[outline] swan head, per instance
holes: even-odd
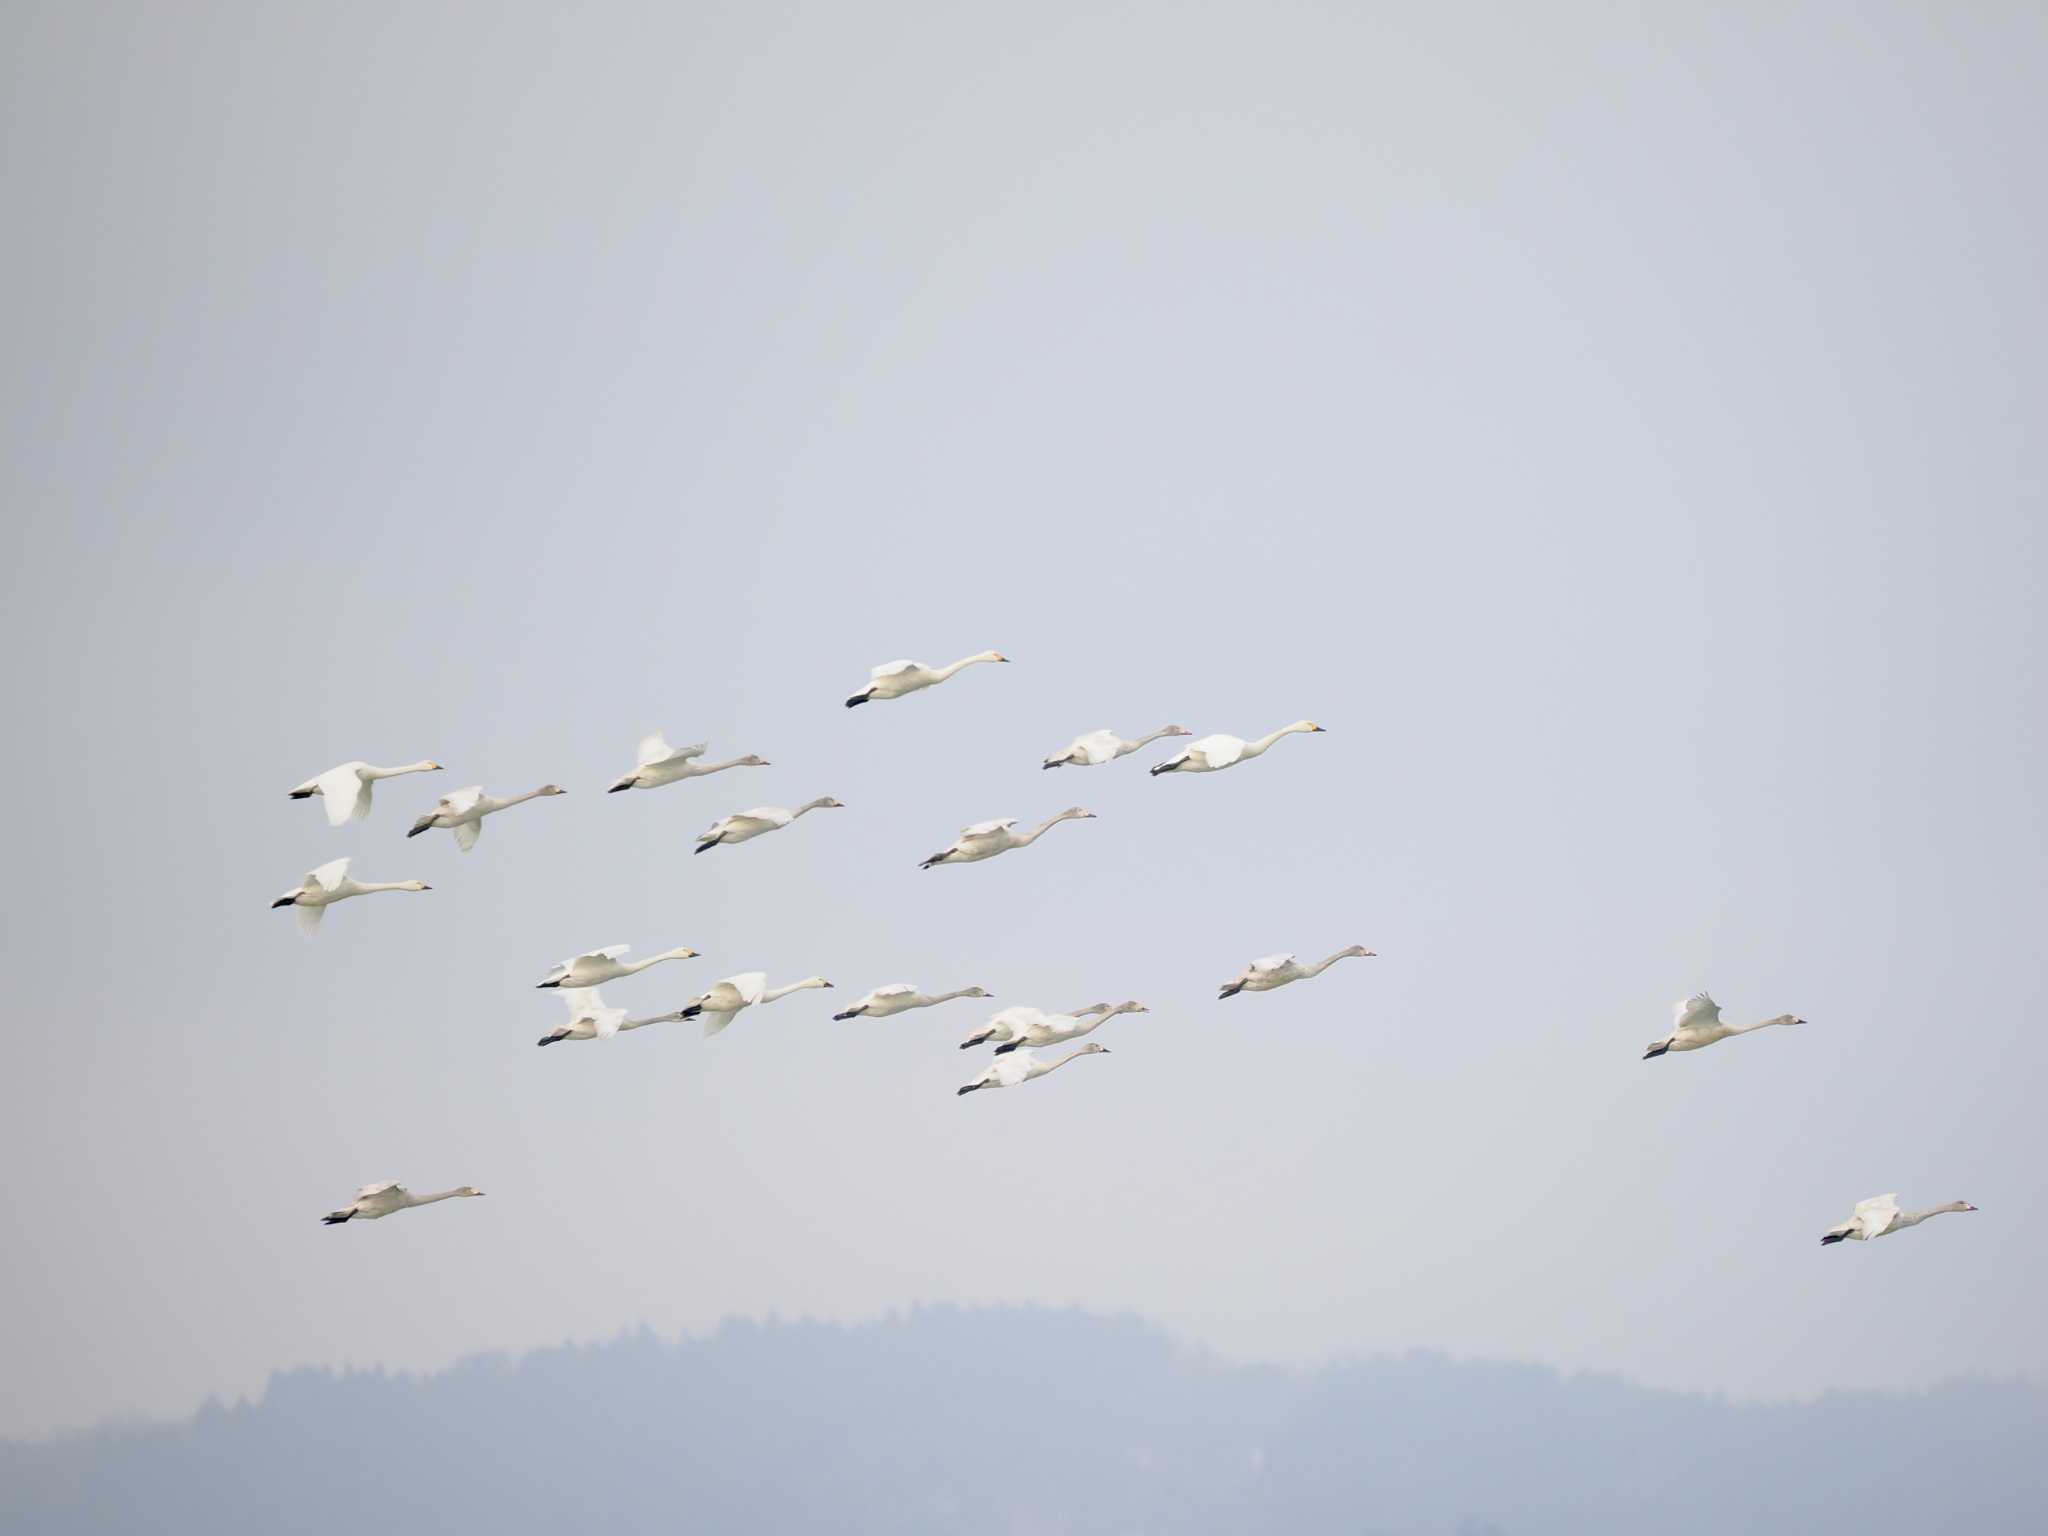
[[[1784,1014],[1776,1017],[1768,1022],[1775,1025],[1792,1026],[1800,1025],[1807,1021],[1790,1014]]]
[[[1129,1000],[1117,1005],[1111,1012],[1121,1014],[1142,1014],[1151,1012],[1148,1006],[1134,1000]]]
[[[1962,1212],[1976,1212],[1979,1208],[1966,1201],[1958,1202],[1957,1209]]]
[[[424,892],[432,889],[430,885],[417,880],[409,880],[399,884],[399,889],[414,892]]]
[[[443,765],[437,761],[429,760],[424,763],[422,771],[445,771]]]
[[[1162,737],[1184,737],[1193,736],[1193,732],[1187,728],[1176,725],[1171,725],[1162,729],[1158,734]]]
[[[984,662],[1007,663],[1010,659],[998,652],[992,650],[979,653],[976,659]]]
[[[1376,953],[1360,945],[1351,945],[1341,952],[1348,957],[1376,957]]]
[[[1080,1047],[1075,1054],[1079,1055],[1092,1054],[1109,1054],[1109,1047],[1098,1043],[1090,1042]]]
[[[1071,807],[1060,813],[1061,819],[1096,819],[1096,813],[1077,806]]]
[[[757,755],[750,754],[737,759],[738,764],[744,766],[770,766],[769,761]]]
[[[458,1188],[454,1193],[460,1197],[481,1197],[486,1193],[474,1187],[465,1185]]]
[[[562,787],[553,784],[548,784],[539,788],[535,793],[539,796],[547,797],[564,795],[568,792]]]
[[[993,996],[981,987],[975,986],[963,989],[961,996],[965,998],[987,999]]]
[[[1303,720],[1295,723],[1290,729],[1297,731],[1312,733],[1323,733],[1326,729],[1319,724],[1309,720]]]
[[[819,808],[845,808],[843,803],[829,796],[820,799],[814,803]]]

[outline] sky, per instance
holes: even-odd
[[[0,1271],[0,1435],[189,1410],[306,1363],[431,1369],[468,1354],[769,1316],[862,1319],[918,1302],[1042,1303],[1134,1312],[1234,1359],[1316,1361],[1424,1347],[1750,1397],[2043,1372],[2039,976],[2045,545],[2034,429],[2048,403],[2047,14],[2023,5],[1440,6],[175,6],[15,4],[0,24],[4,475],[9,908],[0,960],[19,981],[0,1114],[12,1263]],[[537,1052],[562,1007],[532,985],[562,955],[612,943],[703,952],[606,989],[612,1005],[659,1012],[736,971],[831,978],[704,1041],[687,1025]],[[1101,1031],[1112,1052],[1017,1091],[955,1097],[981,1060],[953,1045],[993,1007],[1149,1003]],[[1263,732],[1305,716],[1326,726],[1226,775],[1151,779],[1138,759],[1048,776],[1039,761],[1087,729]],[[448,765],[382,786],[371,818],[339,831],[283,792],[343,759]],[[603,794],[650,730],[773,764],[628,796]],[[1676,999],[1704,987],[1739,1021],[1794,1011],[1808,1024],[1646,1064]],[[475,852],[403,831],[438,792],[570,789],[490,821]],[[341,854],[359,878],[434,885],[335,907],[312,942],[268,902]],[[918,870],[965,822],[1098,812],[991,864]],[[1982,1207],[1871,1247],[1815,1243],[1862,1196]],[[905,701],[843,709],[875,662],[1010,655]],[[1219,1002],[1214,989],[1255,955],[1376,950],[1289,990]],[[316,1217],[381,1179],[489,1196],[330,1231]],[[693,858],[694,834],[733,809],[840,798],[774,838]],[[895,980],[996,994],[878,1023],[830,1021],[861,990]]]

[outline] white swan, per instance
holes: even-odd
[[[937,669],[913,660],[898,660],[872,668],[870,685],[844,700],[849,708],[874,700],[892,700],[942,683],[966,667],[979,663],[1004,663],[1009,659],[996,651],[984,651]]]
[[[833,1015],[834,1020],[843,1021],[858,1017],[879,1018],[888,1017],[909,1010],[929,1007],[962,998],[987,998],[990,994],[977,986],[936,994],[925,994],[909,983],[895,983],[879,987],[864,995],[848,1009]]]
[[[416,1197],[396,1181],[363,1186],[349,1204],[320,1219],[327,1225],[343,1224],[353,1219],[376,1220],[395,1212],[458,1197],[481,1197],[484,1192],[469,1185]]]
[[[413,773],[442,770],[442,765],[432,760],[421,761],[397,767],[378,767],[359,761],[344,763],[309,780],[288,792],[288,798],[301,800],[317,796],[321,798],[331,827],[366,817],[371,808],[373,784],[377,781]]]
[[[791,810],[775,807],[759,807],[726,816],[713,823],[700,837],[694,852],[699,854],[721,844],[737,844],[788,826],[796,819],[810,811],[822,808],[844,808],[843,803],[831,797],[820,797]]]
[[[990,1041],[1005,1042],[1017,1039],[1024,1030],[1038,1024],[1063,1018],[1078,1019],[1107,1012],[1112,1005],[1099,1003],[1085,1008],[1075,1009],[1064,1015],[1048,1014],[1036,1007],[1025,1005],[1012,1006],[997,1012],[980,1028],[959,1043],[959,1049],[970,1049]]]
[[[631,946],[616,945],[599,950],[578,954],[556,965],[536,986],[541,989],[562,988],[593,988],[610,981],[632,975],[665,961],[695,958],[700,953],[687,947],[673,948],[637,961],[623,962],[618,958],[628,952]]]
[[[1053,1015],[1026,1023],[1013,1038],[995,1047],[999,1056],[1027,1047],[1033,1048],[1062,1043],[1088,1034],[1112,1017],[1128,1013],[1148,1013],[1150,1009],[1135,1000],[1112,1005],[1097,1005],[1081,1015]]]
[[[388,883],[357,882],[345,875],[351,860],[346,857],[325,864],[308,873],[301,884],[272,901],[272,908],[295,907],[299,930],[310,936],[317,932],[326,907],[336,902],[367,894],[396,891],[421,892],[432,888],[416,880]]]
[[[1125,740],[1106,728],[1077,737],[1067,748],[1043,760],[1042,768],[1049,769],[1065,766],[1100,765],[1137,751],[1154,741],[1163,738],[1188,736],[1193,734],[1183,726],[1168,725],[1134,740]]]
[[[616,780],[607,792],[612,793],[633,789],[654,789],[688,778],[703,776],[741,766],[769,766],[768,761],[754,754],[714,763],[696,762],[707,749],[708,743],[700,743],[679,749],[671,747],[663,733],[657,732],[644,738],[638,746],[635,769]]]
[[[1290,953],[1275,954],[1257,959],[1222,987],[1218,999],[1228,998],[1244,991],[1265,991],[1319,975],[1340,959],[1352,957],[1374,957],[1374,952],[1354,944],[1318,962],[1304,966]]]
[[[1153,776],[1173,772],[1209,772],[1218,771],[1259,756],[1286,735],[1296,733],[1322,733],[1324,728],[1310,720],[1300,720],[1251,742],[1225,733],[1203,737],[1173,756],[1152,767],[1149,771]]]
[[[1051,1060],[1040,1057],[1014,1055],[998,1058],[978,1078],[956,1090],[956,1095],[964,1095],[981,1089],[1011,1087],[1036,1079],[1081,1056],[1108,1053],[1108,1047],[1090,1041],[1063,1057]]]
[[[686,1016],[680,1011],[635,1019],[626,1017],[626,1010],[605,1007],[597,988],[568,988],[559,993],[568,1002],[569,1022],[538,1039],[537,1044],[543,1047],[565,1040],[608,1039],[620,1032],[633,1030],[657,1023],[679,1021]]]
[[[1946,1213],[1977,1211],[1977,1207],[1965,1201],[1953,1201],[1924,1211],[1902,1212],[1898,1209],[1896,1193],[1859,1200],[1849,1221],[1829,1230],[1819,1239],[1823,1247],[1850,1239],[1868,1241],[1917,1225],[1933,1216]]]
[[[754,972],[736,975],[717,982],[707,992],[692,1000],[680,1013],[681,1018],[702,1017],[704,1036],[715,1035],[727,1027],[740,1011],[755,1004],[768,1004],[801,990],[833,987],[830,982],[816,975],[776,988],[765,988],[766,973]]]
[[[1649,1044],[1642,1059],[1652,1059],[1673,1051],[1683,1052],[1703,1048],[1726,1038],[1773,1026],[1796,1026],[1806,1021],[1791,1014],[1784,1014],[1747,1025],[1728,1025],[1720,1022],[1720,1008],[1706,992],[1700,992],[1674,1005],[1674,1028],[1667,1037]]]
[[[928,869],[938,865],[981,861],[1006,851],[1030,845],[1056,824],[1069,820],[1094,818],[1095,814],[1079,807],[1070,807],[1026,832],[1017,832],[1015,818],[1006,818],[974,824],[965,828],[951,845],[921,862],[919,868]]]
[[[442,797],[434,810],[419,818],[407,834],[408,839],[435,828],[450,829],[460,850],[466,852],[473,848],[479,835],[483,818],[536,798],[564,795],[566,790],[549,783],[529,792],[501,799],[487,795],[480,786],[471,786]]]

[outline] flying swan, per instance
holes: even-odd
[[[694,958],[700,953],[687,947],[672,948],[638,961],[622,962],[619,957],[627,953],[631,946],[615,945],[603,949],[581,953],[559,963],[536,986],[541,989],[562,988],[591,988],[640,972],[664,961]]]
[[[1015,818],[1006,818],[974,824],[965,828],[951,845],[921,862],[919,867],[924,870],[938,865],[981,861],[1006,851],[1030,845],[1052,827],[1067,820],[1094,818],[1095,813],[1078,807],[1070,807],[1043,822],[1028,832],[1017,832]]]
[[[1913,1227],[1937,1214],[1977,1211],[1973,1204],[1959,1200],[1918,1212],[1899,1211],[1895,1192],[1859,1201],[1849,1221],[1831,1229],[1820,1238],[1823,1247],[1849,1240],[1868,1241]]]
[[[432,888],[416,880],[388,883],[357,882],[346,875],[351,859],[344,857],[325,864],[308,873],[301,884],[272,901],[272,908],[295,907],[299,929],[308,936],[316,934],[326,907],[336,902],[367,894],[396,891],[421,892]]]
[[[847,1009],[832,1016],[837,1022],[859,1017],[883,1018],[914,1009],[931,1007],[952,1000],[966,998],[986,998],[991,995],[977,986],[936,994],[925,994],[909,983],[893,983],[876,988],[863,996]]]
[[[937,669],[915,660],[898,660],[872,668],[870,685],[844,700],[846,707],[851,708],[873,700],[892,700],[942,683],[966,667],[979,663],[1005,663],[1009,659],[996,651],[984,651]]]
[[[1243,991],[1268,991],[1299,980],[1315,977],[1343,958],[1356,957],[1375,957],[1374,952],[1354,944],[1312,965],[1300,965],[1291,953],[1274,954],[1256,960],[1220,988],[1219,1000],[1231,997]]]
[[[626,1010],[605,1007],[597,988],[562,989],[560,995],[568,1002],[569,1022],[538,1039],[537,1044],[543,1047],[566,1040],[608,1039],[620,1032],[633,1030],[657,1023],[680,1021],[686,1016],[680,1011],[634,1019],[626,1017]]]
[[[1791,1014],[1784,1014],[1747,1025],[1731,1025],[1720,1023],[1720,1008],[1706,992],[1700,992],[1674,1005],[1674,1028],[1667,1037],[1649,1044],[1642,1059],[1652,1059],[1670,1052],[1682,1052],[1700,1049],[1724,1039],[1772,1026],[1797,1026],[1806,1021]]]
[[[830,982],[817,975],[776,988],[765,988],[765,972],[741,973],[721,980],[705,993],[691,1001],[679,1014],[683,1018],[702,1017],[704,1035],[708,1037],[723,1031],[742,1010],[755,1004],[768,1004],[801,990],[833,987]]]
[[[613,793],[634,789],[654,789],[688,778],[703,776],[740,766],[770,766],[766,759],[751,754],[722,762],[702,763],[697,761],[707,749],[708,743],[700,743],[678,749],[671,747],[663,733],[657,732],[644,738],[638,746],[635,768],[612,784],[607,792]]]
[[[1106,1014],[1112,1005],[1104,1002],[1062,1014],[1047,1014],[1041,1009],[1026,1005],[1013,1006],[997,1012],[980,1028],[959,1043],[959,1049],[969,1049],[993,1040],[1000,1043],[1018,1039],[1023,1031],[1036,1025],[1063,1019],[1081,1019],[1093,1014]]]
[[[1097,1005],[1082,1015],[1054,1015],[1027,1022],[1009,1040],[995,1047],[999,1057],[1026,1047],[1033,1048],[1062,1043],[1088,1034],[1110,1018],[1121,1014],[1150,1012],[1149,1008],[1135,1000],[1112,1005]]]
[[[458,1197],[481,1197],[484,1192],[469,1185],[417,1197],[395,1181],[363,1186],[349,1204],[320,1218],[325,1225],[340,1225],[354,1219],[375,1220],[399,1211]]]
[[[451,793],[440,800],[434,810],[420,817],[407,834],[408,839],[435,828],[450,829],[460,850],[466,852],[473,848],[479,836],[483,818],[536,798],[559,796],[567,792],[560,787],[549,783],[529,792],[502,799],[486,795],[480,786],[472,786]]]
[[[1163,738],[1188,736],[1193,734],[1182,726],[1168,725],[1134,740],[1124,740],[1108,729],[1098,730],[1075,738],[1068,747],[1044,760],[1042,767],[1048,769],[1070,766],[1100,765],[1137,751],[1154,741]]]
[[[373,785],[377,781],[413,773],[442,770],[442,765],[429,759],[397,767],[378,767],[359,761],[344,763],[310,779],[288,792],[288,799],[301,800],[317,796],[322,799],[329,824],[335,826],[366,817],[371,808]]]
[[[1322,733],[1324,728],[1309,720],[1301,719],[1252,742],[1224,733],[1201,738],[1171,757],[1153,766],[1149,771],[1152,776],[1175,772],[1215,772],[1259,756],[1284,736],[1295,733]]]
[[[821,797],[791,810],[775,807],[759,807],[733,814],[716,821],[700,837],[694,852],[700,854],[722,844],[737,844],[788,826],[796,819],[813,810],[823,808],[844,808],[843,803],[831,797]]]
[[[1041,1057],[1014,1055],[998,1058],[975,1080],[956,1089],[956,1095],[964,1095],[982,1089],[1012,1087],[1036,1079],[1081,1056],[1108,1053],[1108,1047],[1090,1041],[1066,1056],[1051,1060]]]

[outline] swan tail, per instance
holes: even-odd
[[[974,1083],[959,1087],[956,1091],[956,1096],[968,1094],[986,1086],[980,1083]]]
[[[835,1021],[843,1021],[852,1019],[859,1016],[859,1010],[849,1010],[837,1013],[832,1016]]]
[[[537,1040],[536,1044],[542,1048],[558,1042],[566,1036],[559,1034],[550,1034]]]
[[[699,1016],[702,1011],[702,1005],[692,1004],[679,1011],[676,1016],[679,1020],[685,1020]]]
[[[870,701],[870,695],[863,693],[848,697],[844,702],[849,709]]]
[[[433,817],[421,817],[406,834],[408,839],[420,835],[432,828]]]
[[[1826,1246],[1836,1244],[1846,1240],[1848,1233],[1840,1231],[1831,1231],[1820,1238],[1821,1245]]]
[[[974,1036],[960,1043],[959,1048],[963,1050],[970,1049],[987,1042],[992,1036],[992,1031]]]
[[[351,1210],[341,1210],[329,1214],[321,1219],[323,1224],[330,1225],[344,1224],[350,1220],[355,1213]]]
[[[1174,771],[1181,765],[1182,759],[1174,759],[1155,765],[1149,769],[1149,775],[1156,776]]]
[[[919,864],[919,869],[928,869],[943,863],[946,859],[948,850],[931,856]]]
[[[994,1054],[1000,1055],[1015,1052],[1020,1048],[1023,1042],[1019,1040],[1011,1040],[996,1046]]]
[[[613,785],[608,789],[606,793],[615,793],[625,791],[634,787],[634,777],[629,775]]]
[[[295,800],[301,800],[309,798],[319,793],[318,789],[309,787],[292,790],[288,792],[288,798]]]
[[[1669,1041],[1660,1041],[1651,1043],[1647,1049],[1642,1059],[1647,1060],[1662,1056],[1669,1051]]]
[[[1236,995],[1243,990],[1243,983],[1233,983],[1223,987],[1219,993],[1219,1001]]]

